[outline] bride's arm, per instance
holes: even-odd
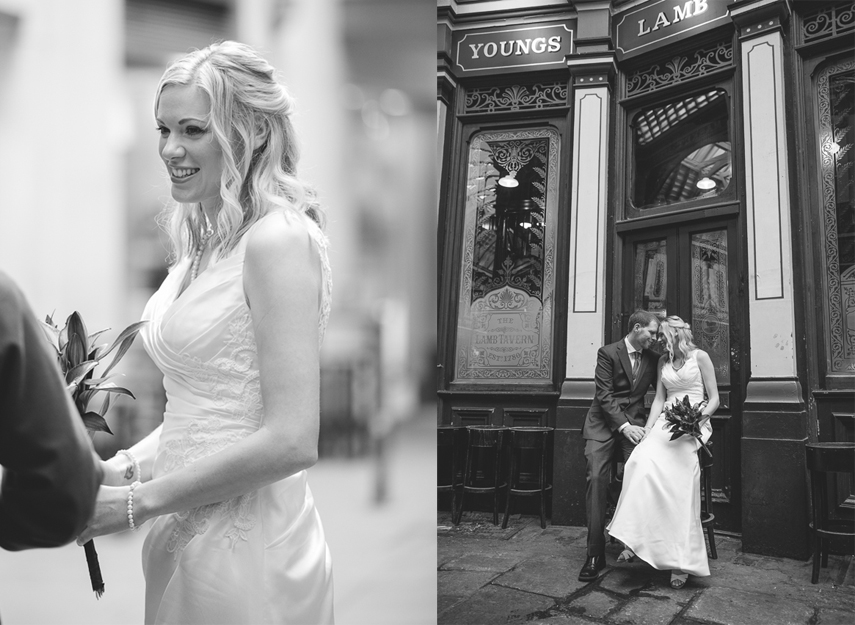
[[[162,424],[128,450],[136,460],[138,464],[139,475],[137,475],[137,468],[129,456],[123,453],[117,454],[106,461],[102,461],[103,475],[102,485],[117,486],[129,485],[137,480],[144,482],[151,479],[152,469],[159,441]]]
[[[142,483],[134,491],[134,518],[137,526],[149,518],[231,499],[308,468],[316,462],[319,424],[319,367],[318,322],[321,276],[320,259],[304,224],[298,220],[287,220],[283,218],[268,219],[254,231],[247,245],[244,270],[244,287],[250,306],[257,347],[264,420],[259,430],[221,451],[157,479]],[[101,488],[95,516],[78,540],[79,544],[97,535],[120,531],[128,527],[126,508],[129,490],[127,486]]]
[[[661,366],[660,369],[660,375],[658,379],[656,393],[650,409],[649,415],[645,427],[645,433],[650,431],[658,418],[660,416],[665,403],[666,393],[661,377]]]
[[[708,400],[706,407],[701,411],[704,416],[709,417],[715,413],[720,403],[714,367],[708,354],[704,351],[699,349],[697,352],[696,358],[702,377]]]

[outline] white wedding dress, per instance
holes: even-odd
[[[146,586],[145,622],[171,624],[333,624],[333,592],[331,559],[304,470],[287,478],[231,500],[155,518],[143,546],[143,563]],[[147,305],[142,318],[149,320],[141,332],[146,350],[163,373],[167,402],[159,445],[153,468],[153,479],[215,453],[257,430],[264,418],[254,333],[242,281],[245,247],[251,228],[228,257],[213,261],[179,296],[178,291],[191,262],[188,258],[176,264]],[[319,326],[322,337],[329,314],[331,283],[325,236],[305,217],[320,255],[323,269],[323,291]]]
[[[625,467],[621,494],[612,521],[606,530],[611,536],[621,541],[647,563],[659,570],[679,569],[696,576],[710,575],[702,525],[700,521],[700,471],[697,452],[701,444],[694,438],[684,435],[674,441],[670,441],[671,431],[662,428],[666,423],[664,416],[660,416],[647,436],[632,452]],[[692,406],[704,400],[704,385],[694,350],[681,368],[676,371],[670,363],[665,363],[661,371],[661,379],[667,392],[666,406],[682,400],[687,394]],[[707,441],[712,432],[708,419],[703,426],[703,440]]]

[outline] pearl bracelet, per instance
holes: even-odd
[[[128,450],[123,449],[116,452],[116,455],[122,454],[126,456],[131,460],[133,466],[134,474],[129,478],[133,478],[137,481],[141,480],[141,475],[140,466],[137,460],[133,454]]]
[[[131,530],[137,530],[141,528],[135,525],[134,516],[134,489],[142,483],[138,480],[130,485],[130,490],[128,495],[127,506],[128,525]]]

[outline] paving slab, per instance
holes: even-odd
[[[466,553],[465,555],[447,560],[440,568],[447,571],[454,570],[479,571],[490,571],[498,573],[506,572],[510,570],[525,558],[523,554],[511,552],[494,552],[492,553]]]
[[[683,609],[683,605],[667,597],[639,597],[628,601],[623,607],[607,618],[607,622],[622,625],[668,625]]]
[[[699,598],[686,610],[686,616],[718,625],[767,625],[771,623],[778,625],[806,625],[815,623],[815,609],[803,603],[758,592],[747,592],[730,588],[708,588],[701,593]]]
[[[528,615],[545,610],[554,603],[554,599],[499,586],[489,585],[474,595],[444,611],[438,615],[438,625],[496,625],[528,622]]]
[[[496,573],[492,572],[474,571],[439,571],[437,579],[437,592],[438,596],[445,596],[466,597],[476,592],[487,584],[496,577]]]
[[[855,616],[853,616],[852,612],[846,612],[838,610],[818,610],[817,616],[816,625],[851,625],[855,620]]]
[[[495,579],[493,583],[519,590],[555,597],[566,597],[587,585],[583,582],[578,581],[578,572],[576,563],[563,556],[536,556],[519,563],[510,571],[501,575]]]
[[[576,615],[602,619],[623,601],[610,594],[594,590],[578,597],[564,607],[565,611]]]
[[[593,623],[597,623],[600,621],[589,620],[583,617],[569,614],[559,614],[548,618],[529,621],[529,625],[590,625]]]

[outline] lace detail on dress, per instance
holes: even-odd
[[[318,248],[322,269],[322,285],[321,302],[319,314],[319,346],[322,344],[331,309],[332,285],[333,287],[331,266],[328,254],[329,240],[320,228],[314,225],[309,231]]]
[[[173,514],[178,523],[166,545],[167,551],[174,553],[176,557],[189,543],[194,536],[206,532],[211,520],[216,516],[227,514],[231,517],[233,527],[224,534],[230,539],[230,546],[234,547],[238,540],[247,540],[247,532],[254,527],[256,520],[251,511],[251,504],[256,495],[254,491],[236,498]],[[185,437],[179,440],[169,441],[164,447],[166,458],[164,469],[165,473],[188,466],[198,460],[228,447],[248,435],[247,431],[225,431],[222,427],[224,422],[217,418],[196,419],[190,423]]]
[[[246,310],[231,320],[228,328],[223,356],[204,363],[200,358],[183,354],[182,359],[193,378],[208,386],[216,405],[228,411],[235,418],[227,421],[216,417],[192,420],[181,439],[167,442],[164,447],[165,457],[164,472],[168,473],[228,447],[249,434],[248,430],[227,430],[228,424],[250,419],[260,424],[263,408],[261,396],[259,371],[255,364],[257,349],[251,325],[250,310]],[[178,524],[167,542],[167,550],[177,557],[195,535],[205,533],[213,517],[225,514],[231,516],[232,526],[226,533],[233,548],[238,540],[247,540],[247,533],[255,526],[256,518],[250,511],[255,491],[231,500],[204,506],[174,514]]]

